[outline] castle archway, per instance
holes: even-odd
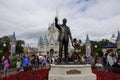
[[[54,50],[52,49],[50,49],[50,56],[53,56],[54,52]]]

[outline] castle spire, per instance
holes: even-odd
[[[91,56],[91,45],[88,34],[87,33],[86,40],[86,56],[89,57]]]
[[[40,36],[38,43],[38,45],[41,45],[42,43],[42,37]]]
[[[88,34],[87,33],[86,39],[86,43],[90,42]]]
[[[120,33],[118,29],[117,40],[118,41],[120,41]]]

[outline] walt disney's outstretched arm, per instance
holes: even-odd
[[[59,18],[55,17],[55,25],[57,29],[58,27],[59,31],[61,29],[59,25],[58,24],[58,19]]]

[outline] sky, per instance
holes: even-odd
[[[62,19],[65,18],[67,19],[67,25],[70,27],[73,39],[74,38],[81,39],[83,43],[84,41],[85,43],[86,36],[88,33],[90,40],[96,40],[98,41],[104,39],[110,39],[113,33],[114,34],[117,36],[117,31],[120,30],[120,0],[0,0],[0,37],[7,35],[11,35],[14,31],[16,34],[17,41],[18,40],[24,40],[26,44],[28,44],[31,46],[37,46],[38,41],[40,36],[42,36],[46,33],[47,34],[48,27],[49,23],[51,23],[53,22],[56,15],[56,7],[58,11],[59,21],[61,23],[62,23]]]

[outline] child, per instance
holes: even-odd
[[[19,58],[16,64],[16,68],[18,73],[20,71],[21,65],[20,59]]]

